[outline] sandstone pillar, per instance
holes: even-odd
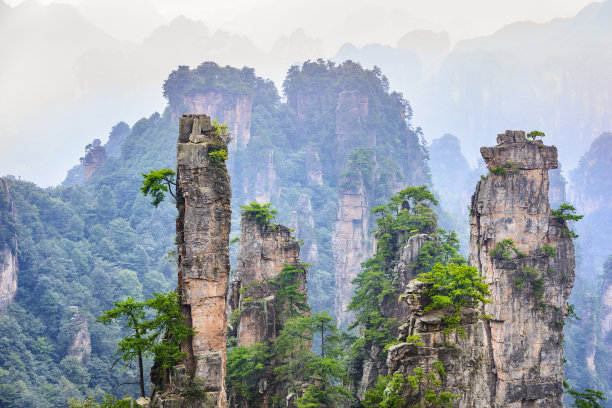
[[[541,141],[527,141],[524,131],[507,131],[497,137],[498,146],[480,148],[490,171],[477,185],[472,199],[470,220],[471,230],[469,261],[481,271],[490,286],[492,303],[485,306],[485,312],[494,318],[485,324],[488,355],[489,388],[493,407],[561,407],[562,383],[564,375],[562,342],[563,336],[564,313],[574,280],[574,248],[565,221],[552,217],[548,199],[549,181],[548,170],[558,168],[556,147],[543,145]]]

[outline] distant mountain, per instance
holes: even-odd
[[[391,86],[410,95],[415,112],[414,121],[430,138],[452,132],[465,145],[468,159],[472,163],[476,158],[477,147],[485,144],[490,137],[506,129],[538,129],[547,133],[547,142],[560,146],[561,160],[568,169],[574,168],[590,142],[603,132],[612,129],[612,109],[608,94],[612,86],[612,17],[612,0],[601,3],[593,3],[572,18],[554,20],[547,23],[520,22],[508,25],[492,35],[459,42],[437,67],[424,68],[421,78],[413,78],[417,65],[424,67],[423,56],[404,72],[387,68],[404,59],[405,49],[373,45],[352,51],[351,58],[369,67],[377,65],[388,73]],[[422,50],[440,50],[440,45],[433,41]],[[347,45],[336,54],[335,60],[345,58]]]

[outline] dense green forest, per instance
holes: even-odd
[[[118,300],[151,298],[153,292],[171,291],[176,284],[176,269],[173,257],[176,209],[170,199],[155,207],[141,194],[142,174],[154,169],[175,168],[178,125],[174,113],[184,113],[184,96],[215,91],[232,98],[253,95],[249,144],[230,153],[228,166],[231,170],[233,193],[232,238],[239,234],[240,205],[252,202],[260,191],[267,190],[279,221],[296,229],[297,238],[304,240],[301,257],[312,265],[308,269],[309,318],[292,319],[278,344],[259,345],[233,349],[228,360],[228,380],[234,392],[256,399],[250,377],[270,368],[259,364],[272,354],[288,357],[272,375],[284,383],[297,366],[310,365],[309,375],[322,379],[325,390],[312,386],[299,404],[307,408],[325,402],[331,406],[355,403],[354,390],[365,349],[375,344],[383,348],[392,343],[398,323],[380,314],[380,306],[399,290],[391,277],[397,250],[409,236],[422,232],[438,236],[440,245],[427,247],[419,261],[419,272],[430,272],[435,262],[463,264],[456,234],[437,230],[438,226],[449,230],[463,228],[464,239],[466,222],[442,210],[432,196],[425,197],[431,206],[413,205],[408,217],[398,209],[397,192],[409,185],[427,185],[432,190],[427,148],[420,129],[411,127],[411,106],[401,94],[390,92],[388,82],[377,67],[369,71],[350,61],[339,65],[319,60],[290,68],[283,86],[283,100],[272,82],[257,77],[252,69],[224,67],[209,62],[192,69],[182,66],[171,73],[162,89],[170,104],[163,113],[156,113],[129,126],[120,121],[111,131],[104,162],[85,183],[82,165],[70,171],[63,186],[44,189],[14,178],[6,177],[18,219],[15,224],[8,216],[7,197],[0,197],[0,244],[12,244],[13,233],[17,234],[19,267],[17,297],[0,316],[0,408],[27,407],[67,407],[69,399],[83,399],[91,395],[100,401],[106,393],[137,396],[137,366],[122,367],[115,354],[118,342],[128,333],[118,324],[104,325],[94,320]],[[364,338],[336,330],[328,310],[333,310],[334,262],[332,247],[333,226],[337,216],[338,194],[362,186],[366,192],[373,231],[379,242],[378,251],[366,264],[356,283],[356,296],[351,304],[364,331]],[[595,378],[584,375],[583,364],[591,349],[577,341],[585,331],[592,333],[599,295],[590,292],[591,285],[583,284],[574,296],[582,320],[568,323],[566,352],[568,376],[579,390],[589,386],[605,390],[606,371]],[[351,110],[343,110],[339,94],[356,91],[355,98],[367,97],[367,119],[357,124]],[[70,349],[85,320],[92,350],[81,361]],[[320,163],[321,183],[309,179],[314,156]],[[348,129],[357,129],[348,142],[338,136]],[[297,329],[310,333],[308,339],[295,339]],[[381,401],[382,395],[370,394],[370,401]],[[597,356],[610,357],[601,345]],[[231,246],[234,261],[238,245]],[[611,275],[608,263],[604,276]],[[475,173],[463,179],[478,178]],[[303,345],[315,343],[312,350]]]

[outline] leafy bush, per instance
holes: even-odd
[[[208,153],[211,163],[215,164],[225,162],[228,158],[228,154],[226,149],[220,149]]]
[[[557,209],[552,211],[552,215],[557,218],[566,220],[567,221],[577,221],[583,218],[583,215],[576,215],[576,208],[571,205],[564,203]]]
[[[527,134],[527,137],[533,140],[537,139],[535,138],[538,137],[544,137],[545,135],[545,133],[540,131],[534,130]]]
[[[266,227],[275,221],[277,210],[271,208],[271,203],[260,204],[256,202],[252,202],[249,204],[240,206],[242,214],[248,219],[254,220],[262,227]]]
[[[545,256],[551,258],[552,258],[556,257],[556,252],[553,246],[544,246],[540,249],[540,253]]]
[[[164,200],[166,192],[170,193],[173,198],[176,198],[175,194],[171,189],[176,187],[175,176],[176,173],[170,169],[165,168],[158,170],[153,170],[148,173],[141,173],[144,179],[142,182],[143,185],[140,189],[143,195],[150,195],[154,198],[150,203],[156,207]]]
[[[505,239],[500,242],[496,244],[495,248],[490,252],[491,258],[498,259],[509,260],[513,251],[518,257],[524,257],[527,255],[519,251],[512,239]]]
[[[420,274],[417,279],[423,282],[430,284],[430,288],[426,290],[426,294],[431,298],[432,302],[424,310],[425,312],[433,310],[439,310],[451,307],[453,311],[453,316],[445,318],[445,321],[449,326],[448,330],[458,330],[460,334],[464,332],[460,329],[461,317],[461,308],[476,307],[480,304],[488,303],[492,302],[486,296],[490,295],[489,289],[483,278],[475,267],[464,265],[459,265],[453,264],[445,265],[439,264],[435,264],[431,272]]]

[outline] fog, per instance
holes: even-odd
[[[454,1],[308,1],[239,0],[229,1],[168,0],[91,0],[56,2],[12,1],[0,2],[0,90],[0,175],[13,174],[45,186],[58,184],[82,155],[84,146],[96,137],[105,141],[112,125],[122,120],[131,123],[165,107],[160,87],[168,74],[180,64],[195,66],[208,59],[224,64],[253,66],[259,76],[271,78],[280,86],[285,72],[293,64],[320,57],[339,60],[350,57],[368,66],[379,65],[390,78],[391,87],[404,93],[415,112],[415,126],[422,126],[429,141],[447,132],[457,134],[469,159],[474,162],[482,132],[502,131],[511,127],[545,127],[554,129],[553,141],[563,143],[563,115],[571,106],[550,109],[560,95],[577,94],[584,118],[575,118],[581,127],[570,131],[585,144],[561,159],[572,167],[593,138],[610,127],[610,109],[599,84],[610,84],[609,55],[603,52],[612,37],[610,29],[594,32],[586,30],[601,11],[580,19],[572,19],[592,2],[587,0],[497,1],[484,0]],[[486,121],[488,126],[480,128],[461,122],[467,115],[449,103],[459,103],[463,108],[488,97],[502,98],[518,87],[503,88],[498,84],[524,84],[527,89],[540,80],[551,84],[542,90],[547,105],[541,115],[527,116],[534,108],[515,99],[516,106],[526,106],[527,114],[513,108],[506,113],[514,118],[486,113],[496,106],[475,104],[485,115],[470,117],[470,122]],[[510,72],[483,85],[476,66],[461,60],[456,52],[480,52],[487,49],[493,55],[519,55],[521,63],[531,52],[536,58],[552,48],[554,65],[536,66],[538,78],[525,78],[525,72]],[[599,61],[589,61],[589,70],[565,65],[586,51],[582,40],[590,45],[595,37],[606,40],[592,49]],[[518,53],[510,43],[524,30],[533,30],[540,40],[533,51],[526,42]],[[451,82],[458,74],[448,71],[461,64],[464,76],[462,85]],[[514,24],[498,32],[505,26],[522,20],[540,23],[517,28]],[[579,85],[585,89],[565,89]],[[467,95],[475,88],[477,95]],[[591,77],[598,72],[597,82]]]

